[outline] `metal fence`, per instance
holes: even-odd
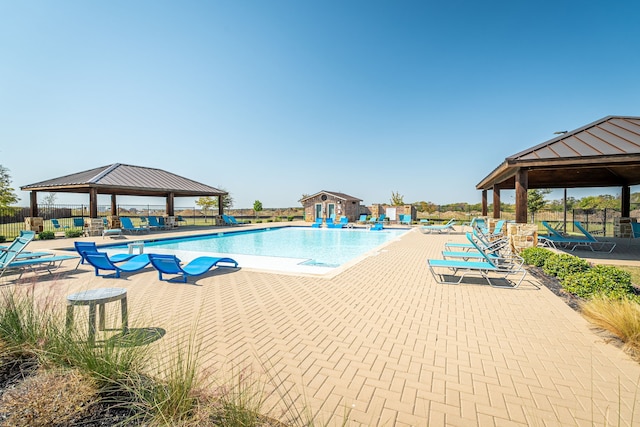
[[[38,217],[42,218],[44,222],[43,227],[44,231],[62,231],[55,228],[52,219],[56,219],[63,229],[76,227],[74,219],[79,218],[83,220],[89,217],[89,205],[82,204],[78,205],[56,205],[38,206]],[[226,213],[233,216],[242,221],[265,221],[281,219],[303,219],[304,212],[301,208],[266,208],[257,213],[252,209],[226,209]],[[26,228],[25,219],[31,216],[29,207],[7,207],[0,209],[0,236],[4,236],[7,240],[11,240]],[[205,210],[197,206],[190,207],[174,207],[174,215],[182,217],[181,225],[207,225],[208,219],[217,215],[217,208]],[[118,205],[116,215],[137,218],[153,216],[164,216],[167,208],[163,205]],[[98,217],[106,217],[112,215],[110,205],[98,205]]]

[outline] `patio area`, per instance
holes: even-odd
[[[497,289],[484,285],[464,284],[452,287],[435,283],[426,265],[427,258],[439,258],[445,242],[466,240],[462,234],[422,234],[416,229],[371,256],[328,277],[304,276],[245,269],[209,274],[190,284],[160,282],[153,268],[115,280],[93,276],[93,269],[85,265],[74,271],[75,261],[67,261],[58,277],[39,274],[38,291],[58,297],[62,306],[69,293],[101,287],[127,288],[130,328],[163,328],[167,334],[151,346],[160,352],[188,337],[192,329],[202,346],[202,367],[220,376],[246,368],[270,378],[266,391],[278,384],[279,392],[272,392],[268,400],[277,417],[283,393],[302,411],[306,407],[320,422],[338,426],[348,416],[350,426],[470,426],[503,426],[632,425],[640,420],[639,384],[640,366],[531,275],[516,289]],[[629,246],[622,238],[614,252],[603,259],[603,255],[580,249],[573,253],[597,262],[640,265],[640,241]],[[73,239],[31,242],[30,250],[73,246]],[[108,241],[100,238],[83,238],[101,243]],[[33,275],[25,274],[25,280],[33,282]]]

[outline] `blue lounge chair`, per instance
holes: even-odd
[[[84,228],[85,225],[84,220],[83,218],[73,218],[73,226],[79,228]]]
[[[552,247],[555,249],[566,249],[573,251],[578,247],[583,247],[595,251],[594,244],[600,249],[603,247],[602,243],[596,240],[594,241],[587,238],[571,237],[565,236],[552,227],[548,222],[542,220],[542,225],[546,228],[549,234],[547,235],[539,235],[538,238],[540,246]],[[610,251],[614,250],[612,247]],[[613,247],[615,247],[614,243]]]
[[[634,222],[630,223],[631,228],[631,232],[629,236],[628,244],[627,246],[631,245],[633,239],[640,238],[640,223],[637,223]]]
[[[122,228],[125,232],[128,232],[134,234],[138,234],[146,232],[149,232],[149,229],[145,227],[135,227],[132,222],[131,218],[127,217],[120,217],[120,220]]]
[[[607,252],[610,253],[614,250],[616,246],[615,242],[600,241],[596,239],[593,235],[586,230],[579,221],[574,221],[575,227],[584,235],[586,239],[593,243],[588,247],[593,251],[597,251],[609,249]]]
[[[443,259],[439,260],[429,259],[427,261],[428,266],[436,282],[443,284],[460,284],[466,275],[471,274],[478,275],[486,280],[491,287],[508,288],[512,289],[518,287],[526,275],[526,269],[523,268],[524,261],[521,257],[514,255],[495,257],[489,256],[486,250],[482,248],[474,238],[471,233],[467,233],[467,238],[469,241],[482,256],[481,259],[472,261]],[[493,282],[494,278],[506,279],[512,275],[521,275],[516,281],[508,285],[500,285]]]
[[[153,230],[165,229],[164,225],[160,223],[157,217],[153,216],[149,216],[147,219],[148,227]]]
[[[327,220],[326,224],[328,228],[346,228],[348,225],[348,218],[343,216],[344,217],[341,217],[340,221],[337,222],[333,220]]]
[[[363,224],[367,222],[367,215],[365,214],[361,214],[358,220],[357,219],[357,223],[359,223]]]
[[[386,218],[386,214],[382,214],[378,217],[377,222],[384,222],[384,221]]]
[[[180,275],[183,283],[187,282],[188,277],[193,277],[202,275],[209,271],[214,267],[224,267],[235,268],[239,265],[234,259],[224,257],[222,258],[203,256],[194,259],[183,267],[180,260],[175,255],[157,254],[149,254],[149,259],[154,268],[159,272],[159,280],[165,280],[162,274]]]
[[[55,230],[62,230],[70,228],[68,226],[64,226],[59,223],[58,219],[51,219],[51,222]]]
[[[453,218],[445,224],[441,225],[427,225],[421,226],[421,231],[424,233],[431,233],[433,232],[444,233],[444,232],[448,233],[451,231],[455,231],[454,226],[456,222]]]
[[[238,221],[232,216],[223,214],[222,217],[225,224],[226,225],[234,226],[239,225]]]
[[[368,221],[367,219],[367,223],[371,224],[375,224],[378,220],[379,219],[375,216],[372,216]]]
[[[92,253],[86,252],[84,257],[87,262],[94,267],[96,276],[120,278],[121,272],[137,272],[147,267],[150,262],[148,254],[140,254],[123,263],[119,264],[112,262],[106,253],[100,252],[96,252]],[[100,274],[100,270],[114,271],[114,273],[105,275]]]
[[[404,214],[400,215],[400,224],[402,224],[411,225],[412,221],[411,215],[409,214]]]
[[[35,231],[21,231],[19,236],[7,247],[0,250],[0,278],[9,270],[20,270],[19,279],[25,271],[29,269],[33,270],[37,267],[43,267],[50,273],[61,265],[63,261],[77,258],[76,256],[66,255],[57,255],[47,252],[29,252],[23,251],[26,247],[35,237]]]
[[[80,256],[80,260],[78,266],[85,263],[86,259],[85,257],[86,253],[95,253],[99,252],[98,248],[95,242],[91,242],[75,241],[74,246],[76,250]],[[115,254],[109,257],[109,260],[114,263],[122,262],[127,261],[136,256],[133,254],[127,254],[121,253],[119,254]]]
[[[312,223],[312,228],[321,228],[323,223],[323,218],[321,217],[317,217],[314,223]]]
[[[383,230],[384,228],[384,226],[382,222],[377,222],[369,229],[372,231],[379,230]]]

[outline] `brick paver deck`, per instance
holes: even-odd
[[[445,241],[464,241],[463,235],[425,235],[414,230],[361,262],[330,278],[268,273],[243,269],[208,275],[197,280],[196,285],[160,282],[154,269],[126,276],[124,280],[96,278],[87,266],[54,281],[45,279],[41,285],[55,290],[63,304],[65,294],[81,289],[118,286],[128,289],[131,327],[157,327],[168,331],[153,347],[162,349],[196,331],[203,367],[219,373],[236,372],[248,367],[273,379],[264,390],[269,391],[276,383],[282,394],[329,425],[339,425],[346,415],[353,426],[528,426],[640,425],[639,389],[640,365],[595,332],[588,322],[543,286],[538,288],[530,274],[518,289],[496,289],[482,284],[440,285],[434,282],[424,262],[429,258],[439,258]],[[268,404],[283,400],[274,392]],[[71,261],[67,265],[69,270],[76,265]]]

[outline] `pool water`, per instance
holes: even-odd
[[[399,237],[408,231],[407,229],[387,229],[379,231],[371,231],[363,229],[317,229],[306,227],[282,227],[268,229],[221,233],[183,238],[157,240],[144,243],[144,252],[174,253],[185,262],[197,256],[206,255],[230,256],[237,260],[242,267],[273,265],[279,270],[291,270],[290,266],[298,266],[294,271],[311,272],[326,271],[340,266],[361,256],[383,244]],[[265,257],[269,259],[255,259]]]

